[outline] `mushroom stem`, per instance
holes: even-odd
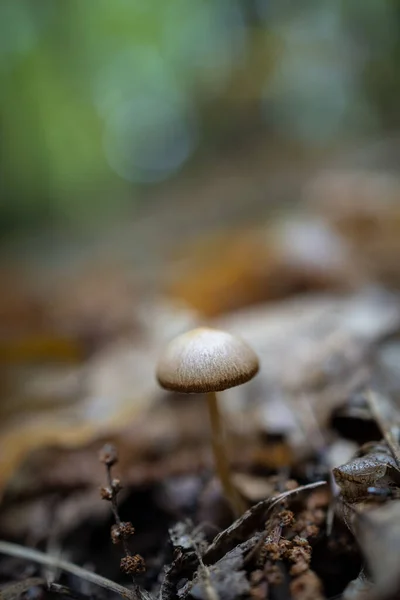
[[[236,518],[242,515],[245,510],[244,504],[239,494],[232,481],[224,440],[224,432],[216,394],[215,392],[207,392],[207,400],[212,432],[212,446],[216,468],[224,493],[230,504]]]

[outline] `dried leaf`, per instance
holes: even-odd
[[[400,554],[400,501],[396,500],[374,509],[363,513],[355,512],[353,519],[354,530],[362,551],[367,561],[372,578],[375,584],[374,597],[383,600],[396,592],[400,592],[399,558]]]
[[[256,228],[224,231],[201,239],[198,243],[184,248],[180,253],[184,258],[176,264],[175,279],[167,292],[173,297],[181,299],[208,318],[258,303],[284,299],[300,292],[342,288],[347,287],[346,266],[340,244],[321,223],[308,220],[303,222],[298,220]]]

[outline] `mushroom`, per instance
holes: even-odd
[[[212,444],[216,468],[225,494],[237,516],[243,512],[243,503],[232,481],[224,443],[223,426],[216,393],[242,384],[252,379],[258,371],[259,367],[258,358],[252,349],[241,339],[227,332],[209,328],[197,328],[181,335],[172,340],[166,348],[160,358],[157,368],[157,378],[160,385],[167,390],[185,393],[206,393],[212,431]]]

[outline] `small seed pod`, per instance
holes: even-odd
[[[111,501],[113,497],[113,493],[110,487],[101,487],[100,490],[100,495],[103,500],[106,500]]]
[[[120,480],[116,478],[114,478],[111,483],[112,491],[113,489],[114,494],[117,494],[120,490],[121,492],[122,486]]]
[[[145,572],[146,570],[145,562],[142,556],[138,554],[132,556],[126,556],[121,559],[120,566],[121,570],[127,574],[131,575]]]
[[[110,467],[114,465],[118,462],[118,456],[117,449],[111,444],[105,444],[100,451],[99,456],[99,461]]]
[[[118,525],[116,524],[112,526],[111,531],[111,538],[113,543],[115,544],[119,543],[122,539],[126,540],[135,534],[135,530],[131,522],[122,522]]]

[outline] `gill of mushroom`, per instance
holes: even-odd
[[[255,376],[259,368],[258,358],[249,345],[240,338],[224,331],[203,327],[186,332],[171,341],[162,354],[158,363],[156,375],[159,383],[164,389],[184,393],[206,393],[212,434],[212,445],[216,469],[225,495],[231,506],[235,516],[240,516],[244,510],[243,501],[232,481],[224,439],[224,430],[217,397],[218,392],[243,384]]]

